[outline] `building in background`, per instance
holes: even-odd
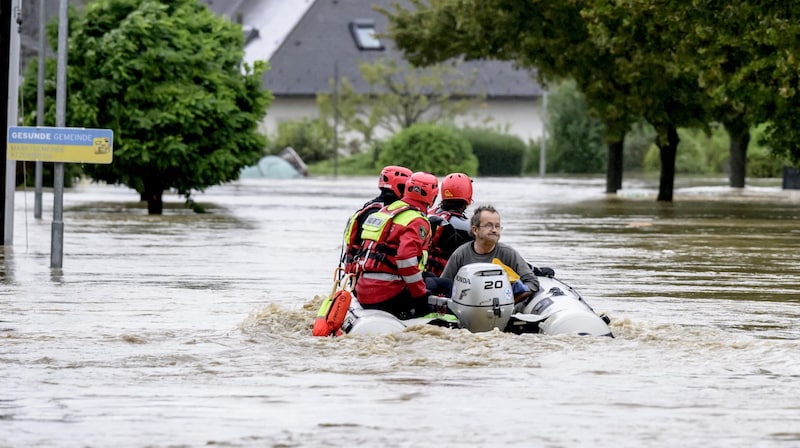
[[[316,94],[330,91],[337,65],[340,78],[347,78],[357,91],[366,92],[367,87],[358,70],[359,63],[385,58],[402,61],[402,56],[390,41],[375,39],[374,35],[387,31],[387,18],[372,9],[373,4],[388,7],[396,0],[201,0],[214,12],[242,25],[245,35],[245,61],[267,60],[272,68],[264,74],[264,85],[275,95],[263,126],[266,132],[274,132],[279,121],[313,118],[317,115]],[[476,70],[478,75],[471,94],[485,96],[485,101],[462,117],[460,124],[479,124],[488,121],[493,126],[499,126],[527,141],[542,136],[542,106],[543,92],[531,71],[515,69],[511,62],[489,61],[473,61],[459,66],[465,71]],[[29,0],[23,5],[22,48],[23,66],[38,53],[38,0]],[[59,0],[45,0],[48,21],[57,16]],[[86,0],[70,0],[70,5],[81,8]]]
[[[373,5],[389,7],[393,0],[298,0],[294,1],[272,0],[242,0],[235,6],[223,0],[206,0],[214,10],[242,24],[249,38],[245,49],[247,61],[268,60],[271,68],[264,76],[265,87],[273,92],[274,98],[267,115],[265,127],[268,132],[273,132],[280,121],[315,117],[317,113],[316,94],[331,91],[331,82],[337,65],[339,78],[347,78],[358,92],[368,92],[368,85],[361,77],[358,67],[361,62],[371,62],[381,58],[403,61],[401,53],[395,49],[393,42],[373,37],[387,30],[387,18],[373,9]],[[478,125],[487,121],[492,125],[504,128],[526,141],[539,138],[542,134],[541,104],[543,91],[535,79],[535,73],[514,68],[512,63],[497,61],[475,61],[461,64],[459,68],[467,72],[477,71],[477,78],[471,93],[475,95],[485,95],[485,101],[462,117],[458,123]]]

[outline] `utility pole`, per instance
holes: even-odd
[[[3,218],[0,222],[0,230],[3,236],[3,245],[13,245],[14,192],[15,188],[16,162],[7,160],[8,152],[7,140],[8,136],[8,127],[17,124],[20,44],[19,26],[22,18],[20,0],[0,0],[0,145],[2,149],[2,166],[0,170],[0,196],[2,200]]]
[[[544,89],[542,99],[542,111],[541,115],[542,125],[542,135],[540,147],[540,162],[539,171],[540,177],[544,178],[546,171],[546,158],[547,136],[548,117],[547,116],[547,91],[548,90]]]
[[[59,5],[58,40],[57,67],[56,121],[56,127],[66,127],[66,99],[67,61],[68,19],[68,0],[60,0]],[[53,219],[51,233],[51,268],[62,268],[63,260],[63,232],[64,228],[63,217],[63,196],[64,162],[55,162],[54,167],[54,198]]]

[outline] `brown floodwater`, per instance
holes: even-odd
[[[783,191],[774,179],[739,190],[729,189],[724,179],[678,179],[674,203],[656,203],[657,185],[645,180],[628,180],[616,197],[604,194],[604,178],[475,178],[475,204],[491,203],[499,209],[505,229],[502,238],[536,265],[553,267],[559,278],[579,290],[596,311],[609,314],[615,338],[524,335],[419,327],[388,336],[310,337],[317,306],[329,291],[341,248],[340,235],[349,214],[377,193],[374,179],[355,177],[241,181],[210,189],[194,198],[209,210],[200,216],[182,208],[180,198],[169,194],[164,216],[148,216],[136,193],[123,187],[82,184],[65,192],[63,269],[49,269],[52,195],[45,193],[44,220],[33,219],[33,191],[17,191],[13,245],[0,249],[0,380],[0,446],[104,447],[242,446],[297,447],[338,446],[609,446],[789,447],[800,443],[800,191]]]

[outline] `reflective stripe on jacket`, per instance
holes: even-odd
[[[347,223],[343,237],[344,250],[340,262],[344,268],[346,273],[357,273],[357,268],[358,260],[362,242],[360,234],[362,229],[363,222],[372,214],[378,211],[383,207],[383,203],[376,198],[366,204],[359,210],[352,214]]]

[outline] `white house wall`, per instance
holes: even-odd
[[[498,128],[502,131],[520,137],[526,144],[530,140],[538,140],[542,135],[542,128],[541,103],[540,99],[534,100],[502,99],[490,99],[456,119],[456,123],[460,126],[476,126]],[[296,98],[278,97],[273,100],[268,110],[267,115],[261,129],[269,135],[276,133],[278,123],[285,121],[291,121],[318,117],[318,111],[315,98]],[[377,138],[386,138],[389,133],[378,130],[375,134]]]
[[[543,135],[542,122],[541,97],[535,100],[531,99],[493,99],[485,101],[482,106],[472,110],[466,115],[456,119],[456,123],[461,126],[474,126],[488,121],[487,126],[494,128],[499,127],[501,131],[517,136],[526,143],[530,140],[537,140]]]

